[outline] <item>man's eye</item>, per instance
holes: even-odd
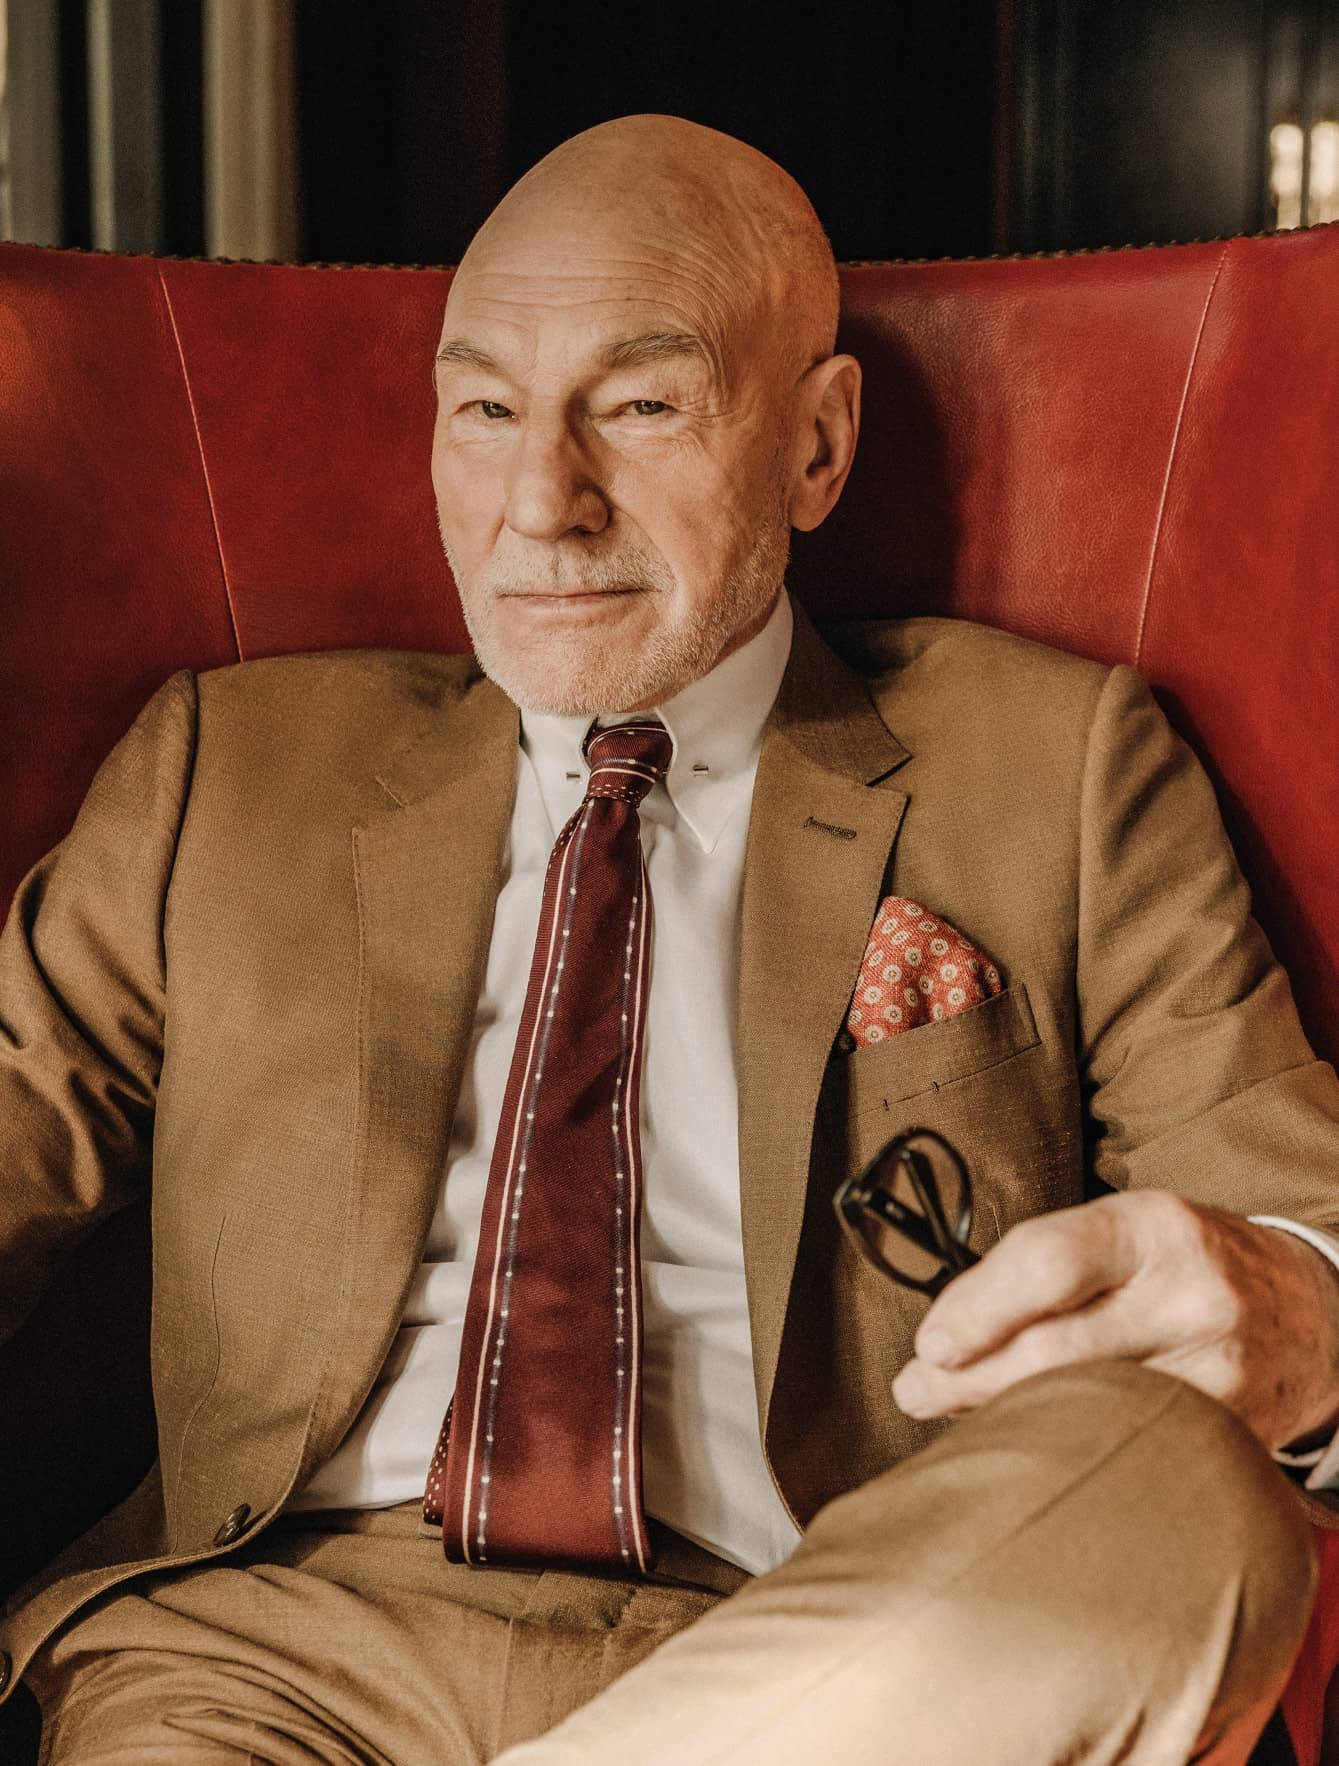
[[[496,420],[512,415],[509,408],[495,401],[481,400],[479,404],[480,413],[487,419]]]
[[[631,408],[637,416],[651,416],[659,414],[667,409],[667,405],[662,401],[647,399],[632,401]]]

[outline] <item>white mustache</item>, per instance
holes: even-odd
[[[672,570],[654,548],[624,543],[601,550],[586,551],[576,546],[491,559],[483,564],[477,575],[461,586],[479,606],[506,598],[572,596],[613,592],[630,593],[674,593],[675,581]]]
[[[581,595],[650,592],[644,584],[619,583],[609,586],[593,587],[583,584],[565,588],[536,588],[530,587],[497,591],[497,598],[533,598],[538,596],[548,598],[567,598]]]
[[[607,564],[587,564],[577,573],[530,572],[515,569],[494,574],[486,573],[473,587],[495,599],[539,595],[556,596],[616,592],[656,593],[673,587],[667,575],[645,564],[611,562]]]

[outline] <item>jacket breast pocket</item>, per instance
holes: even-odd
[[[894,1106],[926,1093],[933,1093],[1005,1062],[1037,1045],[1040,1040],[1025,985],[1019,981],[1000,993],[949,1018],[918,1027],[833,1061],[833,1067],[844,1071],[833,1076],[836,1108],[850,1122],[873,1114],[886,1115]]]
[[[828,1062],[817,1130],[822,1188],[835,1187],[840,1175],[862,1171],[897,1134],[922,1127],[941,1134],[965,1161],[971,1178],[974,1220],[970,1244],[983,1253],[1019,1219],[1082,1200],[1082,1149],[1075,1070],[1068,1048],[1042,1041],[1024,983],[1017,981],[1001,993],[950,1018],[928,1024]]]

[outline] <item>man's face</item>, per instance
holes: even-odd
[[[474,645],[485,669],[517,702],[537,710],[569,714],[642,709],[664,700],[762,627],[781,583],[789,540],[788,494],[795,445],[792,377],[780,372],[767,326],[742,323],[728,287],[728,268],[706,254],[592,226],[584,217],[579,225],[503,240],[471,255],[452,288],[435,373],[439,403],[431,466],[440,528]]]

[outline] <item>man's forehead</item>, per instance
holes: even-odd
[[[610,337],[606,342],[592,337],[588,353],[591,367],[610,371],[665,361],[696,361],[711,367],[710,353],[703,339],[695,333],[673,329],[657,328]],[[453,329],[448,322],[437,352],[438,363],[490,370],[506,366],[512,351],[505,336],[500,346],[489,338],[487,325],[470,333]]]
[[[522,370],[540,360],[562,359],[567,365],[597,372],[672,360],[688,366],[694,362],[719,373],[730,351],[731,315],[636,277],[611,285],[603,279],[580,286],[572,279],[556,284],[543,279],[472,277],[468,288],[454,289],[447,305],[437,357],[439,364]]]
[[[600,352],[619,340],[653,333],[686,334],[700,339],[710,359],[720,357],[740,319],[755,307],[761,291],[737,252],[682,216],[677,227],[653,228],[644,212],[534,217],[533,210],[497,228],[487,226],[466,255],[448,297],[443,336],[495,327],[513,333],[513,349],[526,343]]]

